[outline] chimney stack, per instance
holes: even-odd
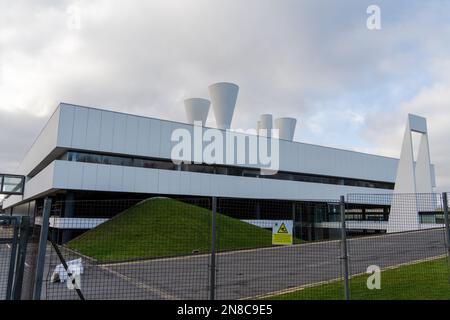
[[[288,141],[293,141],[296,125],[297,121],[295,118],[283,117],[284,118],[279,118],[275,119],[274,124],[275,129],[279,129],[279,139],[290,140]]]
[[[271,135],[271,131],[273,127],[273,118],[271,114],[261,114],[260,117],[259,124],[260,122],[260,130],[266,130],[266,132],[264,134],[265,136],[270,137]],[[262,131],[261,134],[262,136]]]
[[[239,88],[236,84],[224,82],[219,82],[221,83],[216,83],[209,86],[209,91],[215,118],[218,129],[230,129],[231,124],[239,90]]]
[[[188,123],[193,125],[195,121],[201,121],[204,127],[208,116],[210,105],[210,101],[206,99],[200,98],[192,98],[184,100],[185,109]]]

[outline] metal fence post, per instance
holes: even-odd
[[[20,219],[20,223],[19,240],[17,256],[16,263],[16,267],[14,279],[14,284],[12,290],[12,300],[19,300],[21,299],[23,279],[25,268],[25,264],[27,248],[28,239],[30,226],[30,220],[28,216],[22,216]]]
[[[445,192],[443,193],[442,194],[443,207],[444,215],[444,219],[446,235],[445,239],[446,239],[447,259],[450,268],[450,229],[449,222],[448,203],[448,196],[446,192]],[[450,282],[450,276],[449,274],[448,278],[449,284]]]
[[[211,241],[211,247],[210,268],[210,300],[215,300],[215,290],[216,268],[216,219],[217,203],[217,199],[216,197],[212,197],[212,224],[211,229],[212,227],[211,234],[212,238]]]
[[[45,198],[42,219],[41,231],[40,234],[38,248],[38,253],[36,267],[35,279],[33,289],[33,300],[40,300],[41,294],[42,285],[44,268],[48,235],[49,224],[49,220],[52,202],[50,198]]]
[[[10,260],[9,267],[7,285],[6,296],[6,300],[11,300],[12,298],[12,290],[14,278],[15,270],[15,266],[17,254],[17,246],[19,235],[19,231],[20,227],[18,218],[16,219],[11,219],[11,223],[13,224],[13,236],[11,246]]]
[[[344,281],[345,299],[350,301],[349,278],[349,267],[348,262],[347,241],[346,237],[345,208],[345,197],[341,195],[340,200],[341,225],[341,251],[342,267],[344,275]]]

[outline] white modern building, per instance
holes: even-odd
[[[417,186],[427,184],[429,193],[435,185],[434,167],[429,164],[428,140],[422,144],[421,160],[417,166],[412,158],[404,159],[409,146],[403,147],[401,163],[406,163],[399,168],[399,159],[292,141],[297,119],[283,117],[275,120],[272,126],[272,115],[264,115],[259,122],[258,129],[273,127],[279,129],[279,137],[264,136],[264,139],[277,140],[279,148],[279,168],[277,173],[272,175],[261,174],[262,165],[248,162],[233,165],[222,163],[173,163],[172,151],[177,142],[173,140],[172,133],[177,129],[184,129],[194,134],[195,129],[204,132],[209,129],[204,127],[210,105],[208,99],[190,99],[185,101],[188,123],[183,123],[63,103],[58,106],[14,173],[25,176],[24,195],[10,195],[3,201],[3,209],[12,214],[35,214],[44,197],[71,200],[121,198],[144,198],[152,196],[187,197],[222,197],[253,201],[264,200],[317,203],[327,205],[327,200],[336,201],[341,195],[354,194],[393,194],[400,178],[402,185],[410,185],[409,179]],[[221,83],[210,86],[211,103],[219,130],[224,132],[230,128],[238,93],[238,86],[227,83]],[[425,119],[412,116],[408,120],[407,137],[411,130],[426,133]],[[387,230],[386,221],[364,227],[375,230]],[[333,228],[325,221],[319,221],[315,228]],[[250,139],[252,134],[238,133],[246,139]],[[66,218],[76,218],[76,214],[70,213]],[[420,170],[421,174],[414,174],[415,170]],[[354,228],[361,229],[361,223]],[[337,208],[326,207],[331,211]],[[244,146],[248,152],[249,144]],[[411,192],[419,189],[407,189]]]

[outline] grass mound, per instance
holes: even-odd
[[[211,233],[211,211],[203,208],[172,199],[162,198],[153,198],[142,202],[126,210],[117,216],[67,243],[68,247],[83,254],[94,258],[100,261],[120,261],[144,258],[166,257],[198,253],[210,253]],[[266,230],[230,217],[217,213],[217,251],[224,251],[271,246],[272,234],[270,230]]]

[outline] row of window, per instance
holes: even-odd
[[[105,155],[77,152],[70,151],[64,154],[60,159],[71,161],[103,164],[124,166],[150,168],[168,170],[176,170],[192,172],[215,174],[219,174],[235,176],[256,177],[270,179],[317,183],[361,187],[387,189],[394,189],[394,183],[371,181],[337,177],[316,175],[278,171],[278,173],[271,175],[260,175],[260,170],[256,169],[218,165],[196,164],[187,164],[175,165],[171,160],[150,159]]]

